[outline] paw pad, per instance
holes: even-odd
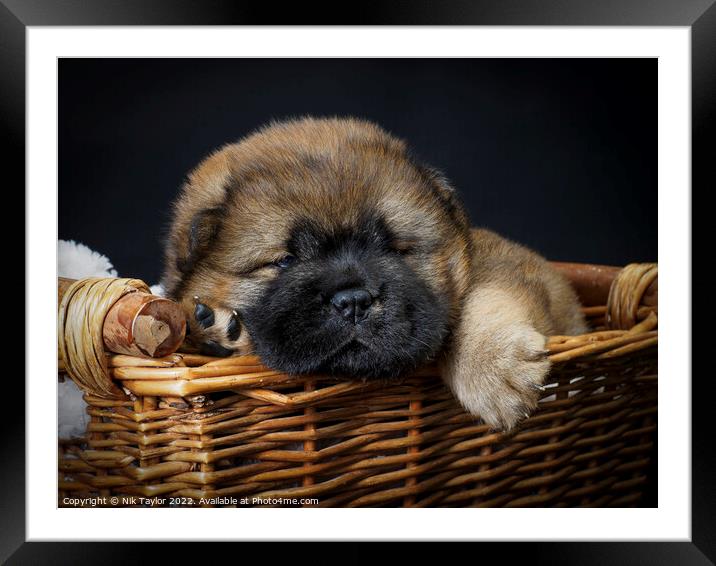
[[[193,297],[196,303],[194,311],[194,317],[198,324],[204,328],[208,328],[214,325],[215,320],[214,311],[209,307],[203,303],[199,302],[199,297]]]
[[[217,357],[226,357],[231,356],[234,352],[234,350],[225,347],[212,340],[207,340],[209,341],[204,342],[199,345],[199,350],[202,355],[205,355]]]
[[[239,337],[241,333],[241,325],[237,311],[233,309],[232,314],[229,322],[227,326],[227,336],[230,341],[236,341]]]

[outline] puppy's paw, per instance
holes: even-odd
[[[187,315],[187,341],[198,349],[201,354],[212,356],[223,357],[247,353],[250,348],[248,337],[243,329],[239,313],[234,309],[228,309],[209,297],[194,296],[180,301]]]
[[[447,365],[445,379],[462,405],[472,414],[483,419],[486,424],[495,429],[508,431],[513,428],[536,408],[544,380],[550,368],[545,347],[546,338],[527,324],[491,328],[472,336],[475,340],[472,344],[463,343]]]

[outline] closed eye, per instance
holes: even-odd
[[[285,269],[293,265],[297,260],[295,256],[291,254],[286,254],[286,255],[275,261],[271,264],[281,269]]]
[[[409,240],[396,240],[392,242],[390,247],[392,251],[400,255],[407,255],[415,251],[416,247],[416,242]]]
[[[298,259],[292,254],[279,255],[279,257],[270,261],[258,261],[252,266],[247,266],[245,269],[235,272],[236,275],[241,276],[246,276],[251,275],[265,269],[286,269],[293,265]]]

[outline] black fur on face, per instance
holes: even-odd
[[[244,322],[253,339],[256,352],[268,366],[292,374],[315,372],[354,377],[391,377],[415,368],[436,354],[445,340],[448,324],[448,307],[446,299],[438,296],[414,272],[403,254],[392,247],[392,237],[384,222],[373,215],[367,215],[355,228],[325,230],[310,221],[299,222],[293,229],[287,250],[297,259],[284,269],[277,267],[278,273],[255,305],[244,312]],[[346,320],[332,302],[337,292],[358,288],[369,293],[372,303],[362,321]]]

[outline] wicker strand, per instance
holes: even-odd
[[[639,307],[645,292],[658,276],[657,263],[639,263],[626,265],[617,276],[611,286],[607,302],[606,317],[607,328],[628,330],[637,323]]]
[[[139,291],[149,292],[149,288],[143,281],[135,279],[100,278],[86,278],[73,283],[65,293],[59,306],[58,321],[58,342],[59,358],[66,372],[83,391],[105,398],[124,398],[124,394],[113,382],[110,376],[103,340],[103,323],[107,313],[117,300],[128,293]]]

